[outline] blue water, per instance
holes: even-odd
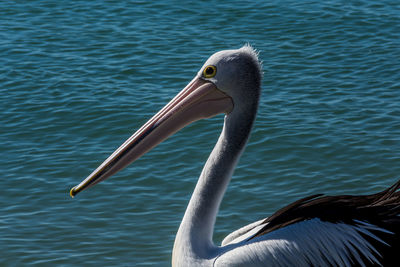
[[[360,194],[376,192],[392,184],[400,178],[400,5],[397,0],[377,1],[232,1],[228,4],[215,1],[199,1],[192,3],[181,1],[5,1],[0,3],[0,188],[0,266],[141,266],[146,265],[169,266],[174,236],[200,171],[221,130],[222,116],[198,122],[184,129],[160,145],[121,173],[72,199],[68,195],[70,188],[80,182],[116,148],[192,79],[208,56],[219,50],[237,48],[248,42],[260,51],[264,71],[262,99],[254,131],[222,204],[216,227],[215,242],[220,242],[225,235],[245,224],[267,216],[285,204],[312,193],[343,194]]]

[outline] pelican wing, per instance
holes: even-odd
[[[376,194],[361,196],[344,195],[340,196],[326,196],[316,195],[299,200],[280,210],[267,219],[259,221],[239,229],[226,237],[223,242],[224,250],[215,261],[215,266],[263,266],[267,263],[272,266],[390,266],[390,262],[395,262],[400,246],[400,233],[398,227],[400,223],[400,191],[400,180],[397,183],[385,190]]]
[[[225,250],[215,261],[214,266],[266,266],[304,266],[370,266],[381,266],[379,253],[368,240],[372,238],[378,239],[374,233],[382,230],[375,226],[361,222],[355,225],[351,225],[343,223],[338,223],[324,222],[317,218],[290,225],[264,235],[259,236],[252,239],[225,246]]]

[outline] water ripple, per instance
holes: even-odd
[[[1,256],[3,265],[77,266],[122,265],[169,265],[174,236],[199,173],[220,131],[222,116],[199,122],[187,127],[146,155],[129,168],[73,201],[69,199],[68,188],[79,182],[189,81],[210,54],[221,49],[236,48],[250,41],[259,51],[264,66],[263,93],[254,132],[227,191],[217,222],[215,240],[219,241],[229,232],[247,223],[267,216],[285,204],[309,194],[321,192],[329,194],[376,192],[395,182],[400,172],[400,73],[400,6],[394,0],[353,2],[331,1],[307,1],[231,2],[199,1],[191,4],[180,1],[77,1],[59,2],[40,0],[0,4],[0,62],[0,89],[1,125],[0,140],[3,193],[0,197]]]

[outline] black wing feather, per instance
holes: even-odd
[[[318,218],[322,221],[355,225],[359,225],[360,222],[368,223],[386,231],[370,230],[380,241],[370,236],[364,235],[365,239],[380,253],[375,257],[380,258],[380,263],[384,266],[391,266],[397,261],[400,250],[400,180],[390,187],[378,193],[367,195],[350,195],[328,196],[320,194],[313,195],[299,200],[279,210],[264,221],[266,225],[255,234],[251,239],[268,233],[292,224],[303,221]]]

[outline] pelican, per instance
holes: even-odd
[[[73,197],[80,192],[104,180],[122,169],[171,135],[190,123],[203,118],[208,118],[221,113],[225,114],[222,132],[201,173],[177,233],[172,254],[172,266],[381,266],[388,266],[397,261],[396,253],[400,253],[400,181],[378,193],[360,196],[346,195],[337,196],[313,195],[299,200],[281,209],[272,215],[243,227],[228,235],[220,246],[213,244],[213,232],[218,210],[234,169],[248,140],[258,107],[261,89],[262,69],[257,52],[248,44],[239,49],[221,51],[212,55],[205,63],[194,78],[180,93],[129,138],[83,181],[71,189],[70,194]]]

